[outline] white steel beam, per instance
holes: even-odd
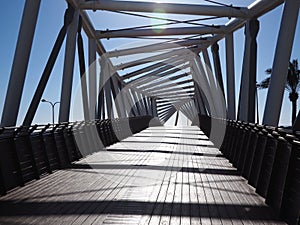
[[[168,92],[161,94],[156,95],[158,96],[168,96],[173,95],[171,96],[175,97],[181,94],[193,94],[194,92],[194,87],[193,87],[188,90],[186,90],[182,89],[178,91],[174,91]]]
[[[158,10],[165,13],[179,14],[200,15],[217,16],[226,17],[237,17],[248,18],[251,16],[249,10],[244,7],[237,7],[239,8],[232,7],[220,6],[206,5],[186,4],[164,3],[139,2],[127,1],[103,0],[94,1],[82,2],[80,5],[80,9],[98,10],[121,11],[146,12],[150,13],[154,13],[158,11]]]
[[[129,68],[152,62],[154,62],[167,59],[168,58],[176,57],[180,56],[181,57],[190,54],[193,49],[185,48],[177,50],[172,50],[165,53],[158,54],[153,56],[147,57],[133,61],[128,62],[119,64],[120,65],[116,65],[115,68],[117,71],[120,70]]]
[[[164,77],[158,76],[152,76],[148,79],[145,79],[146,84],[143,84],[142,86],[144,89],[151,88],[154,86],[156,86],[160,85],[164,83],[169,83],[173,81],[175,81],[179,79],[185,78],[190,76],[190,73],[188,72],[186,73],[182,73],[178,75],[174,76],[162,76]]]
[[[131,86],[140,88],[145,86],[149,84],[149,82],[153,81],[152,77],[153,78],[157,77],[158,78],[166,77],[170,75],[185,69],[189,68],[189,65],[186,63],[176,67],[170,66],[168,65],[152,72],[146,74],[138,78],[133,81],[128,83]]]
[[[68,122],[69,118],[71,99],[72,87],[73,79],[74,63],[75,57],[76,41],[76,37],[78,25],[78,22],[79,14],[77,9],[74,13],[74,17],[72,22],[69,26],[67,36],[65,52],[64,65],[63,72],[62,87],[60,103],[59,112],[59,122]]]
[[[236,118],[235,93],[235,79],[234,60],[234,48],[233,33],[229,33],[231,34],[226,35],[225,41],[226,47],[226,69],[227,89],[227,118],[230,119],[235,120]]]
[[[282,103],[284,90],[286,82],[288,67],[292,49],[297,22],[299,11],[300,4],[300,0],[286,0],[282,17],[281,22],[280,28],[278,36],[276,49],[273,63],[271,79],[267,97],[263,120],[263,124],[265,124],[273,126],[277,126],[279,121]]]
[[[187,79],[189,80],[185,80],[178,82],[167,82],[163,83],[163,82],[159,84],[155,85],[154,85],[150,88],[145,88],[147,89],[142,88],[140,89],[145,90],[149,92],[152,91],[159,90],[180,85],[187,83],[193,82],[193,80],[191,79]]]
[[[175,59],[174,57],[158,63],[157,63],[132,72],[124,75],[122,78],[123,80],[125,79],[134,78],[134,77],[144,73],[154,71],[148,75],[153,75],[152,73],[157,74],[155,73],[162,72],[167,69],[181,65],[184,63],[185,63],[185,59],[180,57],[176,57]]]
[[[154,29],[147,29],[125,30],[114,30],[112,31],[108,30],[102,31],[98,30],[95,34],[96,38],[100,39],[107,38],[107,39],[114,38],[136,37],[149,36],[162,36],[183,35],[190,35],[195,34],[199,35],[210,34],[223,34],[227,31],[226,30],[225,26],[208,27],[204,27],[198,26],[200,27],[190,27],[172,28],[168,28],[161,30],[153,28]]]
[[[24,85],[32,44],[39,10],[40,6],[40,0],[26,0],[25,4],[22,17],[22,21],[20,27],[15,53],[11,70],[10,78],[9,82],[2,115],[1,126],[15,126],[17,119]]]
[[[96,85],[97,85],[96,65],[98,63],[96,60],[96,44],[95,39],[88,38],[90,39],[88,39],[89,61],[88,75],[89,87],[89,105],[90,119],[95,119],[96,117],[96,103],[97,93],[97,89]]]
[[[150,52],[152,53],[156,51],[158,51],[170,49],[185,49],[182,47],[187,47],[196,45],[201,48],[202,45],[204,45],[203,48],[206,48],[209,43],[211,42],[211,38],[207,38],[203,39],[204,38],[200,38],[198,39],[194,39],[182,41],[178,41],[170,43],[163,43],[153,44],[142,46],[125,49],[119,50],[115,50],[108,52],[107,53],[107,57],[118,57],[128,55],[144,53]]]
[[[275,8],[284,2],[284,0],[257,0],[252,4],[247,7],[250,17],[258,17]],[[81,10],[80,13],[82,17],[83,21],[83,26],[86,32],[89,37],[95,38],[94,28],[87,14],[84,10]],[[247,19],[242,19],[236,18],[229,21],[226,25],[227,32],[232,32],[242,27],[246,23]],[[76,0],[66,0],[70,3],[75,7],[78,8],[82,7],[84,5],[88,5],[90,6],[94,4],[102,5],[104,1],[96,2],[92,1],[83,3],[80,6]],[[221,39],[225,37],[223,34],[219,34],[212,39],[207,41],[207,44],[212,43]],[[104,53],[105,50],[101,42],[97,41],[97,48],[100,55]],[[122,54],[127,55],[122,49],[121,52],[115,50],[114,53],[111,53],[110,57],[115,57]],[[190,44],[182,42],[184,43],[177,43],[180,45],[187,46]],[[126,2],[122,1],[117,4],[126,5]],[[109,3],[113,1],[106,0],[105,3]],[[198,5],[192,5],[193,8]],[[158,6],[162,6],[161,2]],[[231,9],[230,6],[226,8]],[[135,53],[128,53],[131,54],[137,54]],[[194,41],[193,39],[189,41]],[[131,9],[134,11],[136,10]],[[200,42],[197,43],[200,44]]]
[[[257,49],[256,38],[259,28],[259,21],[255,19],[251,19],[253,20],[248,21],[245,28],[245,52],[243,62],[243,67],[241,80],[241,84],[239,104],[239,112],[238,119],[244,121],[255,122],[255,97],[256,79]]]

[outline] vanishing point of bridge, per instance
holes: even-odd
[[[26,0],[1,120],[0,135],[0,224],[221,224],[299,224],[300,208],[300,115],[289,130],[278,127],[284,89],[299,11],[300,0],[257,0],[248,6],[236,6],[215,1],[205,0],[206,4],[160,3],[134,1],[104,0],[94,1],[68,0],[61,28],[57,33],[57,38],[51,50],[38,84],[21,125],[17,124],[21,99],[40,6],[40,0]],[[256,106],[256,95],[257,35],[259,31],[259,17],[282,4],[283,10],[271,77],[262,124],[257,123]],[[58,123],[46,124],[33,124],[39,104],[48,101],[42,98],[54,66],[65,42],[65,46]],[[97,30],[92,19],[99,9],[128,16],[163,20],[162,24],[107,30]],[[234,45],[233,32],[245,27],[245,45],[238,105],[236,103]],[[117,50],[107,51],[101,40],[118,38],[134,39],[139,38],[153,38],[154,43],[135,45],[131,43]],[[222,74],[218,41],[225,39],[226,61],[226,73]],[[194,16],[186,20],[151,17],[153,12]],[[80,74],[79,88],[73,87],[75,55],[77,55]],[[83,34],[88,38],[88,54],[85,54]]]

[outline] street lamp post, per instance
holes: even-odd
[[[52,123],[54,126],[54,108],[56,104],[61,103],[59,102],[55,102],[53,103],[44,99],[42,99],[41,102],[46,102],[50,104],[52,108]]]

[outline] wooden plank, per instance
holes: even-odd
[[[264,200],[256,194],[253,188],[248,185],[245,179],[234,173],[235,169],[225,158],[220,157],[220,151],[212,147],[210,142],[197,127],[153,127],[141,132],[110,147],[111,161],[103,159],[103,152],[96,153],[74,164],[74,168],[57,171],[36,181],[29,182],[25,187],[15,189],[5,196],[0,197],[0,224],[132,224],[179,224],[183,225],[194,224],[272,224],[277,225],[285,223],[277,220],[271,210],[264,204]],[[146,181],[140,185],[136,185],[135,179],[143,181],[148,173],[158,174],[159,182],[153,183]],[[93,164],[95,168],[88,168],[88,164]],[[8,213],[5,207],[12,211]]]

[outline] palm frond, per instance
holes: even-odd
[[[300,73],[298,61],[299,60],[295,59],[291,61],[293,62],[289,62],[287,78],[285,88],[286,91],[291,92],[298,92],[300,89]],[[269,87],[270,83],[270,76],[259,83],[257,84],[257,88],[260,89],[264,89]],[[265,72],[267,75],[271,75],[272,73],[272,69],[270,68],[268,69],[266,69]]]
[[[265,69],[265,73],[268,75],[271,75],[272,71],[271,67],[270,69],[269,67],[266,71]]]
[[[269,87],[271,78],[269,77],[265,79],[256,85],[258,89],[265,89]]]
[[[292,91],[296,91],[299,86],[299,77],[298,68],[298,64],[297,60],[293,60],[293,61],[289,63],[289,65],[287,77],[287,82],[286,86],[288,86]]]

